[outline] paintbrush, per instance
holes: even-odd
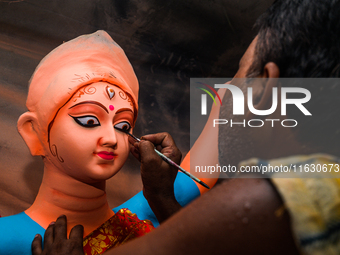
[[[198,183],[204,187],[208,189],[210,189],[209,186],[199,179],[187,171],[177,164],[160,152],[155,148],[155,152],[166,162],[170,165],[174,166],[175,167],[185,174]],[[128,132],[128,130],[121,129],[119,128],[115,128],[129,135],[137,141],[140,142],[140,139],[135,136],[132,134]]]

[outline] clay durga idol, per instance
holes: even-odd
[[[106,180],[114,176],[123,166],[128,156],[130,148],[127,135],[118,129],[132,132],[138,112],[138,98],[139,84],[132,67],[123,51],[105,31],[97,31],[96,33],[81,36],[61,45],[48,54],[39,64],[30,81],[26,106],[28,110],[18,119],[18,129],[33,156],[41,156],[44,163],[44,174],[38,194],[33,204],[24,212],[11,216],[0,218],[0,254],[31,254],[31,242],[36,234],[44,235],[45,230],[59,215],[66,215],[68,219],[68,230],[78,224],[84,225],[84,250],[89,254],[100,254],[110,247],[119,245],[133,237],[137,237],[150,231],[157,226],[158,222],[147,201],[141,192],[119,207],[111,209],[107,201],[105,189]],[[182,173],[178,173],[174,185],[176,199],[183,206],[201,194],[200,190],[195,182]]]

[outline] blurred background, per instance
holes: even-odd
[[[25,102],[28,89],[28,81],[39,61],[49,52],[62,43],[83,34],[92,33],[99,29],[107,31],[116,42],[123,48],[135,71],[140,83],[139,102],[139,115],[134,133],[139,137],[147,133],[169,132],[174,138],[184,157],[190,148],[189,127],[189,91],[190,77],[232,77],[238,68],[238,63],[243,53],[256,34],[253,25],[257,17],[267,9],[273,0],[141,0],[0,0],[0,215],[5,216],[23,211],[33,202],[39,188],[43,172],[42,159],[32,157],[16,129],[16,123],[19,116],[26,111]],[[110,205],[114,207],[122,203],[142,189],[138,161],[131,156],[122,171],[108,181],[107,190]],[[203,128],[204,123],[196,128]]]

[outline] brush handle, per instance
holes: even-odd
[[[157,154],[166,162],[171,165],[176,167],[177,168],[182,172],[201,185],[208,189],[210,189],[210,187],[202,181],[200,180],[196,177],[190,173],[188,172],[173,161],[160,152],[156,149],[154,149]],[[126,133],[136,140],[136,141],[140,142],[140,139],[135,136],[132,134],[128,132],[124,132]]]
[[[157,154],[166,162],[171,165],[176,167],[177,168],[182,172],[188,176],[192,179],[200,184],[206,188],[209,189],[211,188],[206,184],[190,173],[188,172],[180,166],[170,159],[156,149],[154,149]]]

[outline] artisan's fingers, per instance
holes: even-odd
[[[60,215],[54,225],[54,240],[62,240],[67,239],[67,220],[65,215],[62,215],[61,217]]]
[[[35,255],[41,255],[42,253],[42,238],[40,234],[37,234],[34,239],[31,246],[32,254]]]
[[[129,137],[129,143],[134,145],[130,149],[132,155],[138,159],[139,161],[148,162],[151,160],[154,162],[154,160],[158,160],[159,155],[154,151],[155,148],[160,152],[178,164],[180,163],[182,155],[180,151],[177,147],[173,139],[170,134],[165,132],[163,133],[151,134],[143,136],[140,142],[136,142],[132,137]]]
[[[134,137],[128,136],[128,140],[130,144],[134,145],[136,142],[139,142],[133,138]]]
[[[155,145],[157,150],[172,160],[177,163],[180,163],[182,155],[180,151],[177,147],[171,135],[165,132],[164,133],[152,134],[143,136],[142,138],[143,140],[147,140],[151,142]]]
[[[138,160],[140,161],[140,156],[138,148],[138,142],[136,140],[129,136],[130,150],[131,154]]]
[[[153,162],[157,161],[161,162],[161,158],[157,155],[154,149],[154,145],[149,141],[145,140],[141,140],[139,143],[138,148],[139,146],[139,152],[141,160],[142,163],[147,162],[152,164]]]
[[[160,145],[164,148],[164,147],[168,147],[174,145],[175,145],[175,143],[172,137],[169,133],[164,132],[162,133],[152,134],[144,135],[141,139],[150,141],[151,142],[157,146]]]
[[[82,249],[83,245],[83,241],[84,227],[81,225],[77,225],[72,228],[69,236],[69,240],[73,242],[74,242],[74,247],[76,247],[80,249]]]
[[[48,248],[49,247],[53,244],[54,238],[54,226],[55,222],[51,222],[47,229],[46,230],[44,236],[44,248]]]

